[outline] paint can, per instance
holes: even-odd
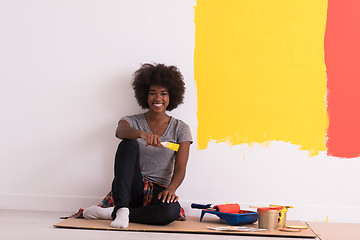
[[[258,227],[261,228],[271,230],[277,230],[279,222],[279,216],[280,208],[276,207],[263,207],[257,209],[258,215]]]

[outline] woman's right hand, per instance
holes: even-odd
[[[160,137],[158,135],[141,130],[136,130],[130,127],[130,124],[125,120],[120,120],[116,131],[116,136],[120,139],[134,139],[141,138],[145,140],[146,142],[146,146],[150,145],[155,147],[159,147],[162,146]]]
[[[143,131],[142,136],[142,137],[146,142],[146,146],[150,145],[156,147],[160,147],[161,145],[162,147],[161,142],[160,136],[159,136],[155,134]]]

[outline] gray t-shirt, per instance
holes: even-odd
[[[139,153],[141,173],[150,180],[166,186],[170,184],[174,169],[175,157],[176,152],[170,149],[161,147],[157,148],[152,146],[146,146],[146,142],[143,138],[138,138],[137,141],[139,145],[140,155]],[[188,142],[192,143],[192,138],[189,126],[182,121],[171,117],[169,124],[162,136],[160,136],[162,142],[166,141],[175,143]],[[125,120],[129,123],[131,128],[138,130],[142,130],[151,133],[151,131],[146,121],[144,113],[135,115],[123,117],[121,120]]]

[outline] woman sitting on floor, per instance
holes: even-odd
[[[181,207],[178,201],[178,197],[175,193],[185,177],[190,145],[192,141],[191,133],[187,124],[182,121],[167,115],[166,110],[171,111],[183,102],[185,88],[182,75],[177,67],[160,64],[143,64],[140,69],[135,72],[132,84],[138,104],[144,109],[148,109],[147,112],[121,118],[116,131],[116,137],[122,140],[118,147],[115,157],[114,172],[114,178],[112,186],[112,191],[115,207],[104,208],[95,205],[84,210],[83,215],[86,219],[114,219],[110,226],[118,228],[126,228],[130,222],[160,225],[164,225],[178,219]],[[162,146],[161,142],[169,142],[178,143],[180,146],[177,152]]]

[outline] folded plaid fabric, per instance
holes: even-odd
[[[150,205],[153,195],[153,183],[144,177],[143,176],[144,187],[143,206]],[[110,191],[98,206],[101,207],[105,208],[107,207],[111,207],[115,206],[113,197],[112,192],[113,191]]]
[[[144,177],[143,176],[144,187],[143,206],[150,205],[153,197],[153,184],[157,184],[152,182]],[[115,206],[113,197],[112,192],[111,190],[105,197],[97,206],[105,208],[109,207],[113,207]],[[83,218],[83,213],[84,209],[80,209],[77,213],[72,215],[69,217],[62,217],[62,219],[71,218]],[[185,213],[184,209],[182,207],[181,209],[178,220],[180,221],[184,221],[186,220]],[[158,184],[159,186],[164,187],[166,186],[163,186]]]

